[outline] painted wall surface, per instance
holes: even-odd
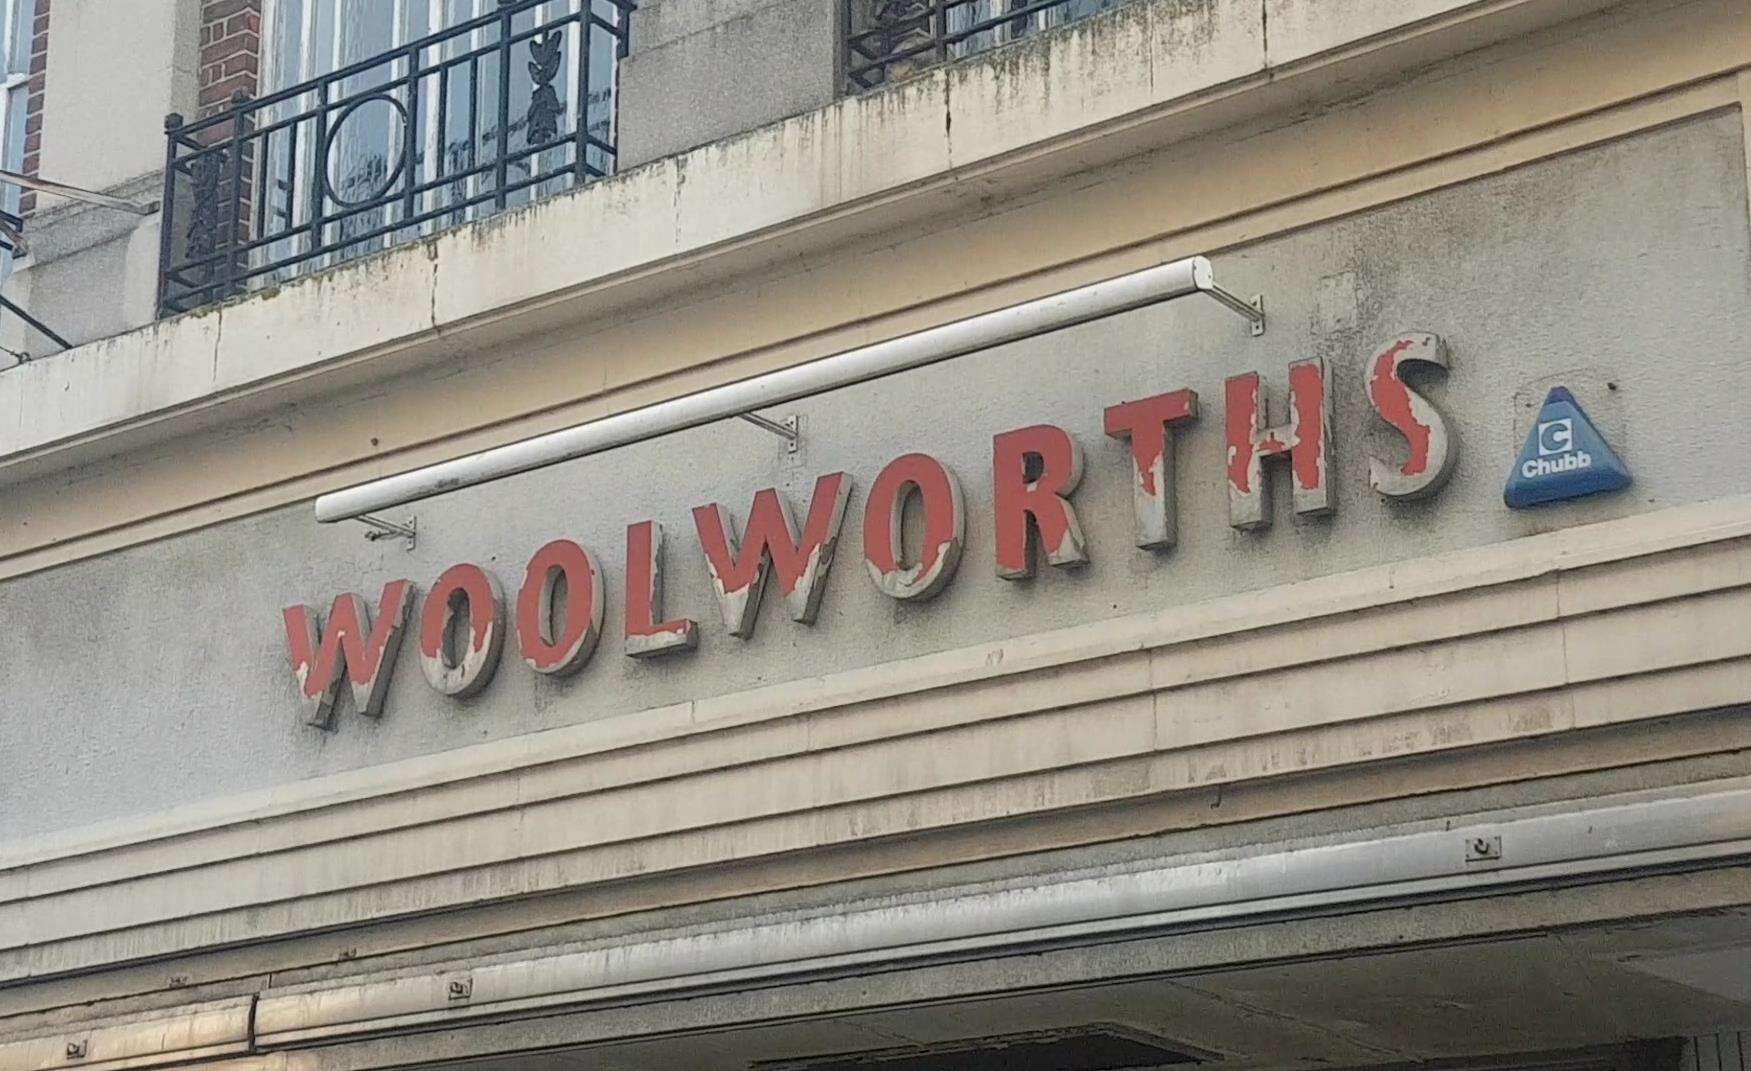
[[[192,114],[198,54],[199,4],[190,0],[54,0],[51,24],[41,172],[47,178],[100,191],[164,167],[164,114],[175,111]]]
[[[6,282],[8,296],[73,344],[112,336],[153,320],[156,314],[161,213],[143,218],[99,208],[68,206],[45,218],[33,217],[31,227],[32,254]],[[0,345],[39,357],[59,353],[60,346],[14,317],[0,318]],[[127,184],[128,196],[142,202],[159,200],[162,188],[157,176],[148,176],[146,181]],[[0,362],[11,364],[16,358],[0,353]]]
[[[726,3],[701,3],[696,0],[660,0],[640,6],[633,18],[634,49],[620,64],[617,167],[623,170],[826,105],[836,97],[841,9],[833,0],[740,0]]]
[[[160,200],[165,152],[164,117],[171,112],[194,115],[199,45],[199,0],[56,0],[51,21],[42,120],[41,177],[145,204]],[[111,336],[150,322],[155,317],[160,216],[139,217],[44,194],[27,226],[31,250],[7,282],[7,295],[74,345]],[[9,315],[0,319],[0,345],[38,357],[59,352],[63,347]],[[9,354],[0,356],[0,369],[15,362]]]
[[[1750,242],[1740,116],[1722,113],[1213,256],[1229,286],[1266,294],[1272,326],[1260,340],[1212,302],[1197,300],[1136,312],[785,407],[803,416],[804,447],[792,456],[768,433],[734,421],[418,504],[419,549],[363,541],[357,525],[317,527],[305,504],[0,585],[0,657],[9,715],[0,721],[0,835],[17,836],[163,809],[180,803],[705,696],[1093,620],[1751,490],[1751,474],[1731,460],[1751,442],[1734,402],[1751,390]],[[404,576],[425,588],[449,565],[472,560],[494,572],[512,600],[530,553],[562,535],[593,549],[609,581],[604,639],[593,660],[574,678],[538,678],[508,652],[494,681],[471,700],[442,698],[421,680],[416,643],[404,643],[380,722],[341,710],[333,733],[305,726],[287,659],[279,611],[353,590],[374,601],[384,581]],[[728,637],[714,605],[689,510],[715,500],[743,521],[755,490],[776,485],[801,517],[816,476],[840,469],[854,480],[842,543],[814,626],[795,625],[770,590],[751,639]],[[1249,533],[1228,526],[1221,399],[1226,376],[1259,371],[1276,414],[1283,410],[1290,361],[1324,358],[1333,375],[1336,515],[1316,520],[1291,515],[1286,470],[1272,467],[1275,524]],[[880,594],[861,570],[862,499],[883,464],[914,449],[934,453],[958,473],[968,501],[967,549],[957,577],[934,601],[901,605]],[[1075,496],[1092,562],[1013,583],[994,575],[990,469],[993,434],[1042,421],[1066,427],[1086,450],[1087,472]],[[1426,502],[1385,502],[1367,487],[1367,454],[1398,456],[1399,442],[1368,410],[1362,366],[1384,340],[1410,329],[1438,332],[1451,348],[1452,374],[1426,385],[1462,444],[1458,468],[1444,492]],[[1537,406],[1552,383],[1569,385],[1635,474],[1635,486],[1618,495],[1517,514],[1501,506],[1502,486]],[[1199,392],[1204,415],[1178,436],[1179,545],[1166,553],[1134,547],[1128,447],[1102,434],[1103,406],[1181,387]],[[621,655],[625,525],[650,518],[669,530],[667,614],[701,621],[699,651],[647,661]]]

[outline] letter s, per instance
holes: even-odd
[[[1403,334],[1384,345],[1368,363],[1366,387],[1368,399],[1375,412],[1406,439],[1409,455],[1398,465],[1372,456],[1369,465],[1371,486],[1384,497],[1406,499],[1427,497],[1436,493],[1450,476],[1459,452],[1440,410],[1404,382],[1401,369],[1414,361],[1448,370],[1450,363],[1447,347],[1439,336],[1421,332]]]

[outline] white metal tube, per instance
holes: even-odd
[[[750,378],[319,496],[314,507],[318,522],[336,522],[627,445],[1089,321],[1194,294],[1217,291],[1208,259],[1194,256]]]

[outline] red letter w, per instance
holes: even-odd
[[[696,527],[726,626],[733,636],[751,636],[768,572],[775,572],[793,620],[812,624],[824,589],[850,490],[850,478],[842,472],[818,478],[800,543],[788,507],[773,488],[757,492],[739,550],[728,512],[715,503],[693,509]]]
[[[328,615],[326,631],[319,634],[315,608],[298,604],[282,610],[290,658],[309,724],[331,729],[333,713],[344,675],[351,688],[355,710],[373,718],[381,713],[393,665],[413,601],[413,586],[408,580],[395,580],[384,585],[375,627],[363,599],[350,593],[337,596]]]

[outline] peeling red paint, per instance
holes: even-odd
[[[1323,365],[1319,362],[1303,361],[1292,364],[1289,370],[1290,402],[1294,416],[1290,449],[1292,470],[1298,488],[1303,491],[1318,491],[1325,486],[1327,448],[1325,440],[1327,404]],[[1283,450],[1284,446],[1276,446],[1273,452]]]
[[[541,547],[529,561],[516,603],[516,624],[520,652],[526,664],[538,674],[563,674],[578,671],[594,652],[601,630],[604,606],[604,582],[594,556],[578,543],[560,538]],[[550,638],[553,603],[559,577],[566,580],[566,600],[564,633]]]
[[[1370,482],[1376,491],[1387,498],[1419,498],[1435,493],[1445,482],[1457,461],[1457,444],[1438,408],[1406,383],[1402,370],[1408,365],[1419,364],[1445,370],[1450,366],[1446,345],[1439,336],[1424,332],[1411,332],[1385,343],[1370,361],[1366,385],[1369,402],[1381,419],[1405,438],[1407,457],[1396,465],[1374,455],[1369,458]]]
[[[1068,497],[1082,478],[1082,449],[1066,430],[1052,425],[1036,425],[998,434],[993,440],[993,500],[995,515],[995,552],[998,576],[1015,580],[1034,574],[1033,537],[1035,533],[1049,563],[1059,567],[1088,561],[1079,521]],[[1029,457],[1040,459],[1040,478],[1030,482],[1026,475]]]
[[[421,652],[428,657],[437,656],[442,649],[444,609],[455,592],[461,591],[469,602],[470,620],[470,648],[476,651],[484,649],[495,621],[490,583],[482,569],[475,565],[465,563],[452,566],[441,574],[428,593],[422,614],[419,642]]]
[[[428,592],[421,616],[419,639],[422,672],[435,690],[460,698],[475,694],[489,682],[496,669],[503,640],[502,592],[496,580],[479,566],[463,562],[444,571]],[[469,645],[452,666],[444,654],[444,636],[456,611],[452,601],[466,601],[470,622]]]
[[[635,657],[647,657],[679,650],[690,650],[697,646],[697,623],[689,619],[658,620],[663,610],[664,594],[664,548],[666,541],[662,526],[652,521],[645,521],[628,526],[626,536],[626,586],[624,639],[626,654]]]
[[[1286,455],[1290,463],[1297,513],[1308,514],[1325,513],[1331,508],[1329,461],[1329,400],[1323,361],[1316,359],[1291,363],[1288,370],[1290,419],[1286,425],[1269,426],[1260,376],[1252,372],[1230,377],[1225,384],[1227,460],[1231,525],[1245,530],[1269,525],[1268,487],[1263,476],[1263,460]]]
[[[1175,542],[1177,527],[1172,465],[1173,429],[1197,419],[1197,395],[1192,390],[1183,389],[1110,406],[1104,410],[1104,430],[1109,437],[1129,441],[1132,458],[1134,511],[1137,524],[1137,545],[1146,548],[1167,548]]]
[[[697,533],[733,635],[750,635],[763,583],[769,572],[776,575],[781,591],[791,605],[791,618],[804,623],[812,622],[832,559],[850,487],[850,477],[841,471],[818,477],[799,541],[789,510],[774,488],[757,492],[741,540],[731,535],[727,512],[715,503],[693,509]]]
[[[1197,396],[1192,390],[1183,389],[1138,400],[1115,404],[1104,410],[1104,428],[1107,436],[1129,440],[1136,473],[1146,494],[1159,494],[1155,473],[1168,448],[1170,427],[1195,420],[1197,413]]]
[[[1403,476],[1419,476],[1428,468],[1431,428],[1416,419],[1413,413],[1410,390],[1398,374],[1397,365],[1401,356],[1415,344],[1415,339],[1401,338],[1391,344],[1379,354],[1374,362],[1367,381],[1368,395],[1378,414],[1404,436],[1409,446],[1408,457],[1399,468]]]
[[[873,580],[881,592],[900,599],[926,598],[940,590],[957,567],[965,532],[965,507],[958,481],[940,461],[924,453],[911,453],[891,461],[876,478],[865,504],[863,539],[865,560]],[[908,567],[900,562],[901,531],[904,505],[909,491],[916,488],[924,523],[924,529],[918,564]]]
[[[304,605],[287,606],[282,613],[291,664],[312,725],[330,726],[333,708],[343,681],[350,684],[358,713],[377,717],[385,699],[393,662],[412,603],[413,585],[408,580],[393,580],[383,586],[375,625],[361,596],[345,592],[333,601],[325,627],[319,633],[315,609]]]
[[[1258,427],[1264,423],[1260,413],[1260,378],[1255,372],[1228,378],[1225,384],[1225,428],[1227,444],[1227,479],[1230,487],[1242,494],[1250,494],[1252,490],[1251,474],[1254,461],[1255,439]],[[1283,447],[1272,444],[1266,448],[1279,451]]]

